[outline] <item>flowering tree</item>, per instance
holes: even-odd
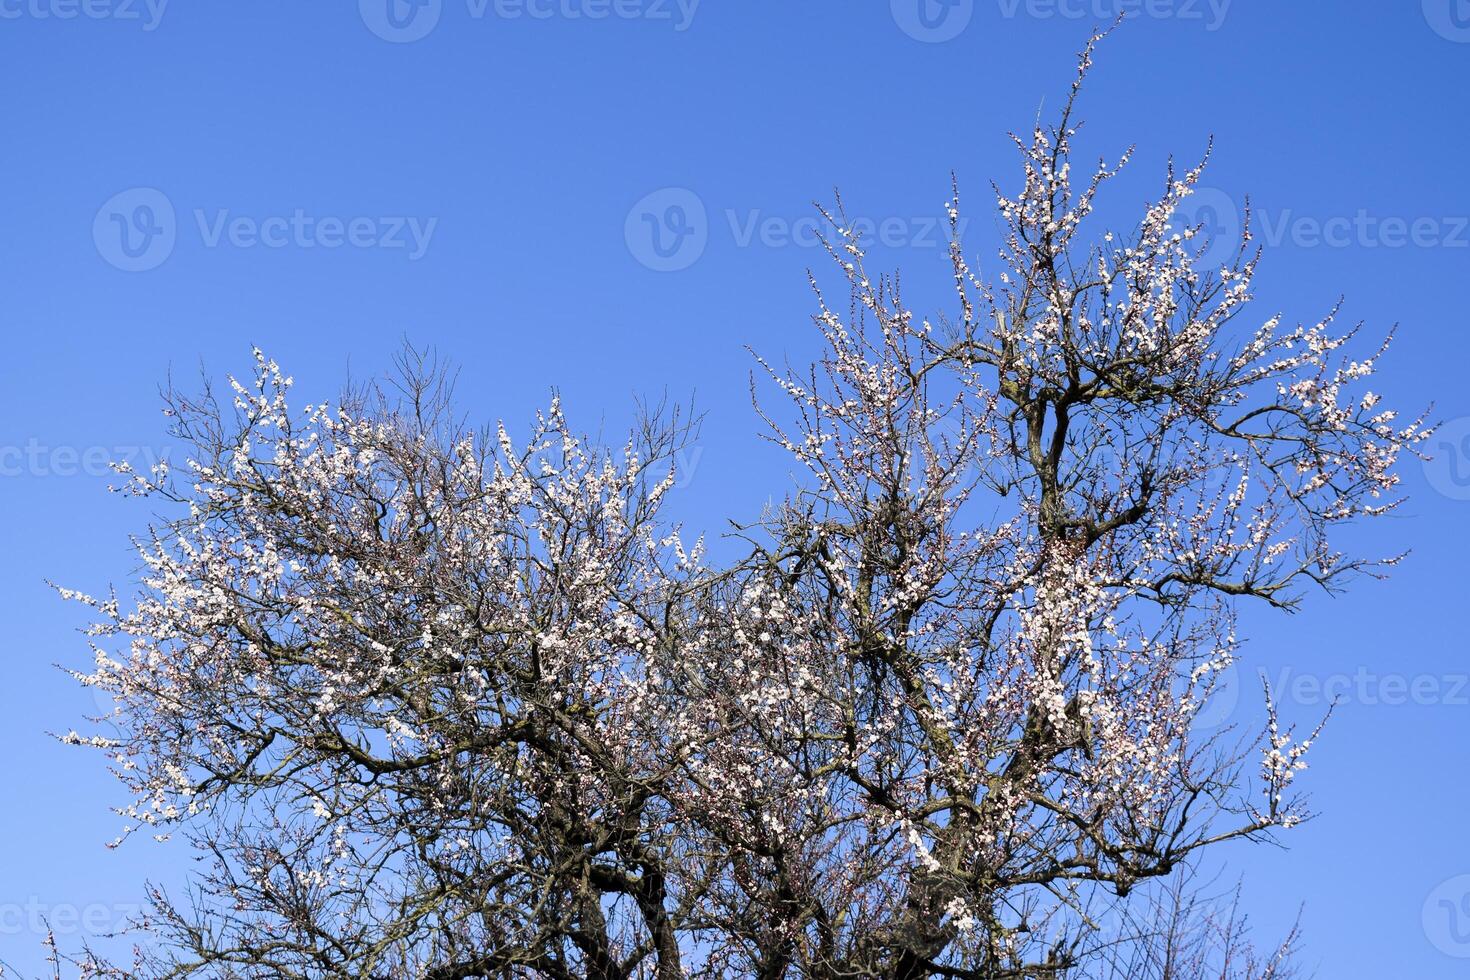
[[[1006,234],[999,281],[983,281],[966,262],[953,200],[955,314],[926,320],[905,306],[894,281],[868,274],[862,241],[843,226],[829,245],[851,297],[845,313],[818,299],[825,356],[803,373],[764,368],[776,397],[758,402],[772,436],[806,475],[786,501],[740,531],[748,557],[716,569],[659,514],[690,422],[658,411],[616,452],[578,438],[554,401],[524,436],[457,426],[444,373],[409,357],[398,390],[357,392],[334,405],[287,406],[290,381],[265,355],[228,399],[171,397],[177,434],[196,449],[187,471],[129,474],[128,490],[175,504],[178,515],[138,544],[147,569],[136,604],[64,592],[94,608],[95,669],[77,675],[116,706],[96,733],[64,737],[104,750],[129,793],[126,834],[189,832],[210,868],[184,900],[153,890],[152,947],[119,974],[184,977],[1063,977],[1091,970],[1130,889],[1174,876],[1205,846],[1285,830],[1307,814],[1291,787],[1313,738],[1280,726],[1267,692],[1260,737],[1227,745],[1192,724],[1236,653],[1231,609],[1250,600],[1290,609],[1311,584],[1330,590],[1373,563],[1332,550],[1333,527],[1393,507],[1395,459],[1426,435],[1357,389],[1377,358],[1348,359],[1333,325],[1239,327],[1257,260],[1246,241],[1226,268],[1198,268],[1203,238],[1176,218],[1202,171],[1170,172],[1158,200],[1129,233],[1082,238],[1096,196],[1117,166],[1072,181],[1075,86],[1057,124],[1017,140],[1025,177],[1014,195],[996,190]]]

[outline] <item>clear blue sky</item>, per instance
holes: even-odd
[[[0,698],[0,957],[29,970],[40,964],[34,917],[45,911],[71,945],[139,899],[142,878],[179,881],[187,854],[142,840],[110,853],[119,795],[96,755],[52,743],[43,732],[71,728],[91,701],[50,665],[86,663],[76,612],[52,596],[43,578],[95,592],[132,575],[125,535],[147,521],[146,506],[106,495],[101,454],[144,460],[169,448],[154,389],[167,373],[245,371],[257,343],[295,375],[304,401],[381,370],[403,336],[437,347],[463,365],[460,395],[471,416],[520,424],[556,384],[582,426],[619,431],[637,395],[696,395],[709,416],[699,447],[686,458],[683,512],[698,525],[749,515],[784,486],[784,461],[755,438],[743,345],[802,361],[814,352],[805,268],[823,262],[802,222],[835,185],[880,235],[875,262],[901,267],[921,309],[937,309],[948,272],[933,222],[955,170],[966,193],[973,251],[991,254],[990,179],[1013,186],[1016,160],[1005,136],[1058,102],[1089,26],[1110,20],[1120,0],[957,0],[922,11],[910,0],[450,0],[336,2],[162,3],[142,0],[0,0],[0,471],[5,676]],[[1201,205],[1228,227],[1249,192],[1267,251],[1256,310],[1314,319],[1340,296],[1372,336],[1400,324],[1380,385],[1406,411],[1433,400],[1442,419],[1470,417],[1466,296],[1470,275],[1470,2],[1314,3],[1136,0],[1135,18],[1103,47],[1084,105],[1083,158],[1140,147],[1131,175],[1112,185],[1109,210],[1128,215],[1157,186],[1168,153],[1193,160],[1213,132],[1218,148]],[[1361,581],[1345,599],[1315,599],[1295,618],[1247,614],[1247,665],[1286,682],[1285,713],[1311,723],[1333,691],[1343,697],[1309,774],[1320,819],[1285,838],[1289,850],[1237,846],[1227,854],[1263,930],[1281,929],[1304,902],[1308,960],[1325,977],[1453,977],[1470,973],[1470,788],[1470,658],[1465,657],[1470,422],[1458,422],[1440,463],[1405,467],[1406,508],[1353,538],[1366,550],[1414,552],[1388,582]],[[1253,721],[1257,690],[1247,683],[1236,714]]]

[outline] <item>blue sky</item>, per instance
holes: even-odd
[[[0,364],[0,486],[6,681],[0,688],[0,957],[25,971],[38,968],[40,914],[73,946],[138,902],[143,878],[178,882],[188,855],[141,840],[108,852],[120,822],[106,807],[122,799],[94,755],[51,742],[92,705],[52,663],[85,664],[77,617],[42,580],[96,592],[133,574],[125,535],[148,520],[147,507],[106,494],[105,456],[147,461],[170,450],[155,390],[162,380],[247,370],[256,343],[296,376],[302,401],[382,370],[404,336],[439,348],[462,366],[460,398],[471,417],[521,423],[557,387],[581,427],[619,432],[639,396],[697,397],[708,422],[682,467],[682,513],[698,527],[749,515],[785,488],[785,461],[755,437],[744,347],[801,362],[815,353],[805,268],[822,264],[807,219],[839,187],[851,215],[872,226],[875,264],[902,268],[915,307],[941,309],[948,274],[937,219],[956,172],[982,272],[995,237],[988,182],[1013,186],[1017,159],[1006,137],[1058,103],[1087,30],[1123,9],[1134,16],[1102,49],[1084,101],[1083,159],[1139,145],[1133,168],[1110,188],[1109,213],[1128,216],[1159,186],[1169,153],[1191,162],[1217,138],[1199,213],[1229,229],[1249,193],[1265,253],[1255,309],[1313,321],[1339,298],[1371,337],[1399,325],[1378,386],[1407,412],[1433,401],[1446,425],[1437,462],[1404,467],[1408,505],[1353,537],[1355,548],[1414,552],[1387,582],[1361,581],[1345,599],[1314,598],[1295,618],[1248,612],[1238,720],[1256,721],[1256,668],[1284,687],[1284,713],[1310,724],[1335,693],[1341,700],[1308,776],[1320,818],[1284,839],[1288,849],[1236,846],[1226,856],[1264,933],[1280,931],[1304,905],[1308,960],[1325,977],[1461,977],[1470,963],[1470,786],[1470,664],[1465,655],[1465,558],[1470,516],[1470,435],[1465,295],[1470,263],[1469,3],[1463,0],[1339,4],[1212,0],[706,0],[387,0],[189,4],[139,0],[0,0],[0,322],[9,355]]]

